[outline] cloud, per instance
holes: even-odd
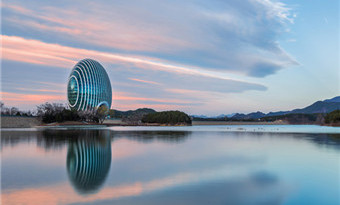
[[[66,85],[69,71],[80,59],[89,58],[97,60],[105,67],[110,77],[114,93],[125,93],[125,99],[119,98],[113,100],[113,108],[122,109],[133,109],[139,106],[161,109],[180,109],[190,113],[205,110],[221,109],[232,106],[229,94],[253,91],[267,91],[267,86],[261,78],[274,74],[280,70],[297,64],[296,60],[281,48],[278,39],[294,21],[294,14],[290,7],[278,1],[264,0],[226,1],[216,0],[160,1],[138,0],[108,2],[100,0],[96,1],[82,1],[80,6],[79,1],[35,1],[30,3],[20,0],[2,3],[2,22],[3,32],[2,38],[3,79],[2,92],[7,93],[15,93],[23,95],[43,95],[49,90],[63,89],[66,93]],[[28,78],[37,81],[51,81],[65,86],[56,88],[50,85],[29,82]],[[28,77],[16,75],[14,71],[22,73]],[[23,101],[18,101],[16,105],[24,106]],[[23,91],[24,84],[29,86]]]
[[[94,195],[88,195],[85,197],[76,193],[68,183],[60,183],[32,188],[26,188],[8,191],[5,190],[2,194],[2,199],[5,204],[26,204],[31,205],[49,204],[53,205],[55,204],[92,203],[105,200],[106,202],[126,198],[133,201],[130,204],[148,199],[152,196],[153,201],[161,200],[159,196],[157,198],[157,193],[162,193],[162,191],[167,190],[166,195],[160,195],[170,200],[167,204],[177,204],[179,198],[171,196],[175,193],[168,190],[174,187],[183,187],[192,191],[187,193],[189,197],[180,199],[189,202],[196,198],[195,205],[203,198],[197,196],[197,192],[205,193],[204,199],[219,192],[215,190],[230,190],[232,193],[220,195],[219,202],[231,201],[236,204],[247,204],[256,202],[260,204],[281,204],[283,200],[289,194],[289,189],[276,178],[276,176],[265,172],[256,173],[252,176],[248,176],[241,171],[237,175],[242,177],[236,181],[230,179],[235,173],[222,167],[214,167],[214,170],[210,169],[201,170],[200,172],[196,171],[186,172],[178,172],[162,178],[154,178],[144,181],[136,181],[132,183],[121,184],[112,186],[107,186]],[[200,183],[200,186],[191,186],[195,183]],[[221,183],[214,183],[217,179]],[[268,198],[268,192],[272,195]],[[248,197],[244,197],[245,193]],[[177,203],[173,203],[175,200]]]
[[[21,107],[23,103],[26,107],[28,105],[33,106],[46,102],[61,102],[65,101],[66,97],[66,95],[59,95],[39,94],[28,94],[16,93],[4,92],[0,92],[1,100],[2,101],[4,102],[6,106],[14,106]]]
[[[131,80],[144,83],[157,85],[161,85],[162,84],[157,82],[144,80],[135,78],[129,78],[129,80]]]
[[[36,81],[46,78],[46,76],[39,76],[39,73],[47,73],[46,69],[54,65],[53,72],[57,72],[57,67],[61,67],[70,70],[76,63],[79,60],[86,57],[95,59],[102,63],[108,72],[112,83],[114,96],[113,102],[115,108],[125,108],[129,105],[135,108],[131,105],[158,108],[164,110],[168,104],[168,109],[176,109],[193,106],[199,106],[203,104],[206,96],[199,95],[200,99],[198,103],[196,98],[191,98],[186,95],[166,91],[170,88],[175,89],[182,89],[198,91],[227,93],[242,92],[249,90],[257,90],[261,91],[266,90],[266,87],[257,83],[249,82],[248,78],[230,73],[225,73],[208,71],[201,68],[174,64],[158,59],[139,56],[124,55],[113,53],[64,46],[57,44],[46,43],[41,41],[22,38],[22,37],[2,35],[3,47],[3,54],[2,58],[6,60],[37,64],[39,69],[33,74],[31,70],[28,74]],[[30,94],[38,94],[45,93],[49,90],[56,90],[55,83],[49,84],[42,82],[38,83],[40,87],[44,85],[44,88],[40,88],[20,76],[15,75],[16,72],[9,67],[21,67],[22,65],[4,64],[4,76],[8,79],[4,82],[5,100],[8,93],[16,93],[20,90]],[[67,75],[68,71],[62,70],[66,75],[59,80],[58,87],[64,91],[60,93],[66,92]],[[14,84],[11,82],[26,82],[26,85],[32,84],[30,88],[23,88],[22,84]],[[128,93],[128,95],[122,96],[116,95],[119,93]]]
[[[163,62],[168,61],[177,64],[183,64],[207,70],[227,72],[232,72],[243,75],[257,77],[264,77],[284,68],[298,64],[295,59],[284,51],[278,44],[278,38],[286,29],[288,25],[294,22],[294,12],[285,4],[275,0],[252,0],[240,1],[236,0],[228,1],[213,0],[208,2],[202,0],[198,1],[172,1],[152,2],[152,4],[147,0],[132,0],[130,1],[117,1],[110,3],[106,1],[82,2],[85,6],[79,7],[79,2],[62,1],[58,3],[54,3],[42,1],[36,2],[15,1],[10,3],[3,4],[4,12],[3,27],[6,34],[13,35],[23,35],[29,38],[41,38],[46,42],[57,43],[63,45],[71,45],[92,50],[112,51],[121,55],[126,54],[158,59]],[[262,65],[266,66],[263,70],[258,67]],[[22,32],[28,29],[32,30],[29,32]],[[272,68],[267,65],[274,65]]]
[[[203,69],[196,67],[191,68],[183,65],[172,64],[167,61],[163,62],[159,59],[137,56],[122,55],[120,54],[96,51],[64,46],[57,44],[52,44],[43,42],[36,40],[26,39],[21,37],[1,35],[3,46],[3,54],[2,58],[4,59],[51,66],[58,66],[66,68],[71,68],[77,61],[87,57],[92,58],[112,64],[130,64],[135,65],[135,67],[169,72],[174,73],[203,76],[222,79],[231,80],[236,80],[240,81],[242,80],[225,77],[216,73],[208,72]]]

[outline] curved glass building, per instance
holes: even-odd
[[[110,80],[103,66],[96,61],[91,59],[85,59],[80,61],[76,64],[72,70],[70,75],[68,81],[67,91],[68,103],[71,109],[82,110],[90,110],[95,109],[101,106],[106,106],[109,108],[111,107],[112,97],[112,90]]]

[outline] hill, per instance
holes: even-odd
[[[322,116],[335,110],[340,110],[340,96],[338,96],[333,98],[315,102],[307,107],[296,109],[290,111],[286,111],[270,112],[266,114],[262,112],[256,111],[258,112],[253,112],[248,114],[238,113],[235,114],[230,117],[226,117],[228,115],[220,115],[225,117],[207,118],[192,117],[194,120],[205,121],[259,121],[263,120],[267,121],[272,121],[273,119],[280,120],[285,120],[294,123],[302,123],[306,122],[319,121],[318,114],[322,114]],[[303,114],[305,115],[298,115]]]
[[[239,120],[241,119],[245,120],[254,119],[259,119],[264,117],[277,116],[281,116],[289,114],[319,114],[317,113],[324,114],[329,113],[335,110],[339,110],[340,108],[340,96],[338,96],[333,98],[322,101],[318,101],[306,107],[289,111],[270,112],[266,114],[260,112],[245,114],[238,114],[234,115],[231,119]]]
[[[337,110],[333,111],[329,113],[325,116],[325,123],[330,124],[337,124],[339,127],[340,123],[340,110]]]
[[[290,113],[303,113],[307,114],[318,113],[328,113],[338,109],[340,109],[340,102],[337,100],[340,99],[340,96],[332,99],[322,101],[318,101],[309,106],[306,107],[301,109],[295,109],[289,112]]]
[[[191,125],[191,119],[186,113],[179,111],[164,111],[162,112],[150,113],[144,116],[143,117],[141,121],[144,123],[153,123],[171,125]]]
[[[267,114],[258,111],[256,112],[255,112],[247,114],[240,114],[238,113],[232,116],[231,119],[236,120],[249,120],[258,119],[265,116]]]
[[[140,109],[124,111],[116,110],[114,109],[110,110],[110,118],[124,118],[134,116],[138,116],[156,112],[155,110],[148,108],[138,108]]]
[[[336,96],[338,97],[335,97],[331,99],[324,100],[324,102],[340,102],[340,96]]]
[[[259,119],[259,121],[272,122],[277,121],[281,121],[286,122],[290,124],[323,124],[323,120],[324,118],[323,114],[319,114],[315,113],[311,114],[295,113],[291,113],[289,114],[273,116],[266,116]]]

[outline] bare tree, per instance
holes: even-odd
[[[4,104],[1,100],[0,102],[0,106],[1,114],[3,112],[4,106]]]
[[[96,111],[96,116],[98,119],[98,120],[101,124],[103,123],[105,119],[108,114],[109,110],[107,106],[100,106]]]
[[[19,111],[19,109],[15,107],[11,107],[10,110],[10,115],[16,115]]]

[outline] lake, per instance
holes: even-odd
[[[1,134],[1,194],[2,204],[30,204],[34,205],[63,204],[160,204],[164,205],[183,204],[187,205],[214,204],[250,205],[255,204],[276,205],[280,204],[291,205],[331,205],[340,204],[340,128],[303,125],[276,125],[232,126],[222,125],[216,126],[167,127],[114,127],[95,129],[2,129]]]

